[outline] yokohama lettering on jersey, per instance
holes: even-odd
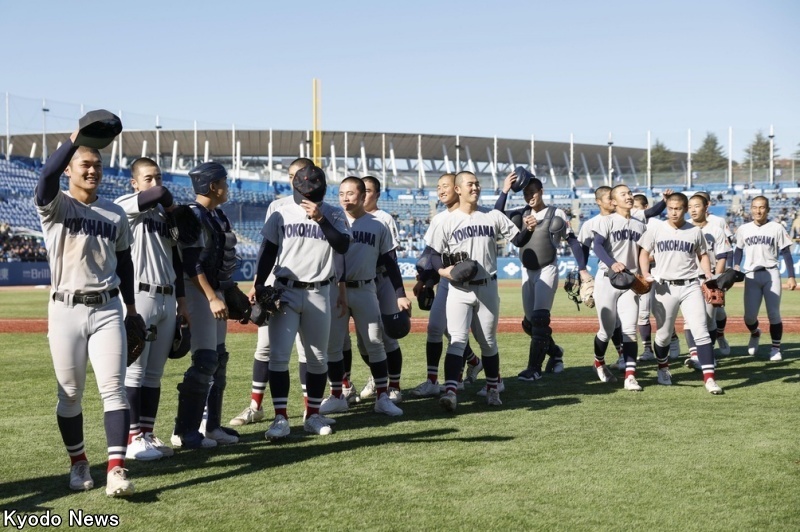
[[[638,219],[624,217],[617,213],[602,217],[594,232],[605,239],[604,248],[613,259],[623,264],[633,273],[639,272],[638,259],[639,249],[638,242],[646,231],[646,225]],[[599,268],[606,271],[609,267],[599,260]]]
[[[700,229],[689,223],[685,223],[679,228],[675,228],[670,224],[665,222],[647,230],[638,242],[639,246],[651,253],[654,257],[656,262],[654,276],[664,280],[696,279],[702,273],[698,268],[697,256],[707,253],[706,241]]]
[[[777,222],[771,221],[759,226],[752,222],[744,224],[736,230],[736,247],[742,249],[745,255],[744,270],[749,272],[757,269],[772,268],[778,265],[780,251],[784,248],[791,245],[791,241],[785,228]]]
[[[262,229],[262,235],[270,242],[278,246],[278,255],[273,272],[275,276],[305,282],[322,282],[334,276],[333,251],[317,222],[309,220],[304,209],[292,201],[279,207],[272,213]],[[337,231],[350,234],[343,210],[322,202],[319,207],[322,214]]]
[[[346,281],[361,281],[376,278],[376,268],[377,260],[380,255],[387,253],[393,249],[393,244],[391,234],[385,224],[370,213],[366,213],[358,219],[348,218],[351,229],[351,243],[345,255]]]
[[[149,284],[166,285],[175,283],[176,274],[172,262],[172,248],[176,243],[171,237],[165,213],[162,206],[158,204],[143,212],[139,211],[138,201],[139,193],[135,192],[118,198],[114,201],[125,210],[130,226],[132,239],[131,252],[137,281]]]
[[[100,198],[88,205],[73,198],[68,191],[59,191],[54,200],[45,206],[36,206],[45,236],[48,259],[50,265],[52,290],[78,294],[113,289],[119,285],[116,269],[117,264],[116,253],[130,247],[130,229],[125,213],[121,207],[110,201]]]
[[[501,211],[480,207],[471,214],[467,214],[460,210],[453,211],[438,224],[431,236],[430,245],[436,252],[445,253],[466,252],[470,258],[478,262],[479,268],[475,280],[485,279],[497,273],[497,238],[502,237],[508,240],[513,239],[519,232],[516,226]]]

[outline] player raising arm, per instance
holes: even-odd
[[[85,450],[83,426],[82,400],[86,379],[87,361],[91,361],[103,404],[108,456],[106,495],[115,497],[131,495],[135,490],[124,469],[130,413],[123,384],[127,360],[127,343],[120,292],[127,308],[127,320],[141,319],[136,313],[130,245],[130,229],[124,210],[112,202],[98,197],[98,190],[103,177],[101,156],[97,148],[106,146],[122,130],[118,118],[106,112],[100,122],[115,130],[104,145],[96,144],[92,147],[80,145],[83,135],[77,130],[45,163],[35,191],[35,203],[44,233],[51,275],[51,288],[48,310],[48,338],[58,387],[57,420],[60,433],[71,461],[69,486],[73,490],[87,490],[94,487]],[[67,173],[69,191],[59,190],[61,173]]]

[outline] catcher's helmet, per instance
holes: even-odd
[[[390,338],[397,339],[403,338],[409,334],[411,325],[410,318],[410,314],[406,311],[402,311],[392,314],[382,314],[382,320],[385,332]]]
[[[191,338],[191,334],[189,326],[184,320],[183,316],[177,316],[174,337],[172,345],[168,357],[171,359],[179,359],[186,355],[190,351]]]
[[[208,195],[210,188],[210,183],[222,180],[227,178],[227,171],[221,164],[214,162],[204,162],[189,171],[189,176],[191,179],[193,189],[195,194],[204,195]]]

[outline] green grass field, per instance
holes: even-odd
[[[653,364],[642,365],[638,374],[644,393],[623,392],[621,384],[602,385],[591,370],[591,334],[562,334],[557,337],[566,351],[566,371],[529,385],[512,378],[527,360],[527,337],[519,332],[500,335],[502,370],[508,377],[503,407],[491,410],[475,393],[482,384],[468,385],[455,416],[442,413],[435,400],[405,400],[403,417],[391,419],[373,413],[371,401],[338,416],[333,436],[324,437],[303,435],[300,388],[294,371],[289,404],[293,435],[283,444],[271,444],[262,439],[267,423],[243,427],[240,444],[210,451],[177,452],[173,458],[147,463],[127,463],[138,493],[129,500],[108,499],[104,494],[105,452],[101,405],[91,372],[84,401],[87,449],[97,487],[88,493],[71,493],[67,487],[68,461],[55,424],[55,382],[45,334],[0,334],[0,359],[7,375],[0,408],[0,510],[58,514],[67,523],[70,510],[119,515],[121,530],[181,529],[292,530],[374,529],[378,530],[505,529],[797,530],[800,526],[800,445],[797,438],[800,373],[800,334],[784,337],[784,362],[772,363],[745,354],[746,335],[731,334],[732,355],[721,360],[718,377],[726,395],[713,397],[704,390],[699,374],[675,365],[672,387],[657,386]],[[248,403],[255,333],[242,333],[229,336],[230,359],[224,419],[234,416]],[[167,440],[176,408],[176,385],[188,364],[186,359],[168,362],[157,432]],[[424,378],[425,335],[415,334],[403,340],[405,358],[403,386],[410,389]],[[26,309],[34,317],[44,317],[45,292],[0,292],[1,312]],[[353,374],[359,386],[367,376],[366,367],[356,361]],[[513,287],[504,286],[504,306],[519,298]],[[570,308],[559,303],[556,314]],[[798,315],[784,306],[785,315]]]

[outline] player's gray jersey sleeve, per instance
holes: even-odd
[[[132,241],[130,226],[125,211],[119,206],[115,204],[111,204],[119,211],[120,216],[118,238],[116,244],[116,252],[122,251],[131,247]]]
[[[637,243],[640,247],[644,249],[650,253],[653,253],[655,239],[657,235],[657,225],[656,228],[649,228],[639,239]]]
[[[121,207],[122,207],[129,219],[134,218],[141,214],[138,203],[139,192],[135,192],[118,197],[114,202]]]
[[[500,211],[491,210],[490,213],[495,220],[496,227],[498,228],[498,233],[508,240],[512,240],[519,232],[519,230],[513,222]]]

